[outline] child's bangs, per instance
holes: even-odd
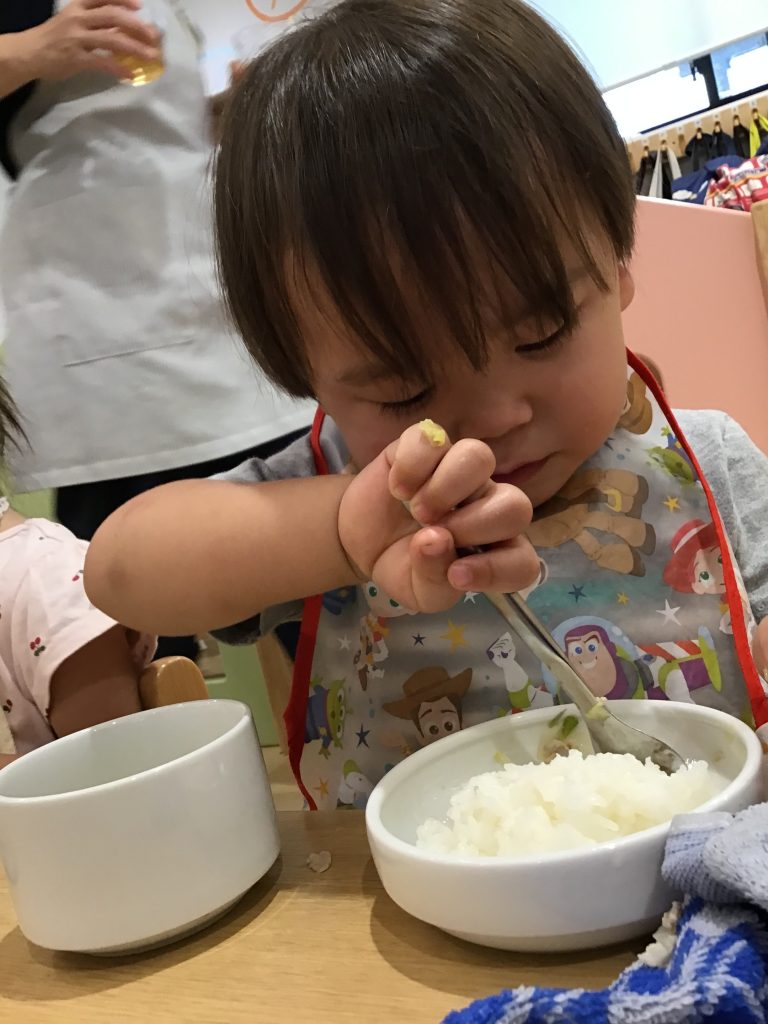
[[[571,329],[577,320],[571,280],[585,270],[600,288],[607,283],[584,221],[573,210],[569,222],[549,197],[539,193],[538,202],[516,203],[509,200],[517,191],[509,182],[493,196],[478,187],[470,168],[460,177],[456,159],[450,176],[439,169],[422,169],[422,179],[382,152],[377,165],[382,181],[356,194],[354,188],[337,197],[319,187],[304,205],[304,218],[293,221],[288,247],[295,255],[289,273],[274,283],[279,307],[292,306],[294,319],[307,327],[307,315],[298,315],[297,305],[323,319],[325,330],[363,348],[372,363],[381,364],[391,375],[425,382],[434,378],[433,361],[447,344],[460,351],[474,370],[482,370],[487,362],[489,342],[516,341],[514,326],[522,321],[535,324],[543,335],[560,328]]]
[[[395,376],[424,381],[434,378],[433,358],[446,343],[460,350],[474,369],[481,370],[487,361],[489,340],[498,342],[500,332],[514,344],[514,325],[524,319],[539,324],[543,333],[574,326],[576,316],[571,279],[584,269],[601,288],[606,284],[588,227],[590,218],[572,204],[569,215],[559,207],[558,195],[568,194],[564,182],[553,180],[532,190],[516,178],[513,164],[501,182],[472,163],[466,146],[441,144],[441,160],[418,157],[430,152],[419,135],[403,139],[398,152],[391,137],[372,138],[360,145],[359,132],[356,141],[366,156],[364,167],[350,168],[346,159],[331,160],[326,152],[322,175],[303,176],[301,206],[281,211],[283,226],[291,232],[282,242],[293,255],[290,271],[274,283],[276,306],[293,308],[293,319],[307,326],[307,316],[297,316],[297,290],[304,292],[300,305],[323,318],[325,329],[361,346],[370,358]],[[530,156],[520,155],[530,168]]]

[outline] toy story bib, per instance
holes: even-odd
[[[609,699],[651,699],[685,701],[720,709],[760,727],[768,718],[768,703],[749,651],[755,623],[711,492],[663,397],[643,367],[630,356],[625,412],[612,435],[549,502],[538,508],[527,534],[540,558],[539,580],[523,594],[594,694]],[[509,629],[482,594],[468,593],[445,614],[413,614],[368,582],[306,600],[290,703],[286,713],[291,765],[310,808],[364,807],[373,786],[392,766],[422,746],[489,719],[562,702],[552,675]],[[322,445],[322,432],[332,426],[319,413],[312,435],[318,474],[329,472]]]

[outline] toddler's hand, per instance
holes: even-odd
[[[516,591],[530,585],[539,573],[539,557],[522,533],[532,518],[532,506],[522,491],[510,485],[496,483],[490,478],[496,465],[492,452],[482,441],[466,439],[452,445],[442,431],[417,424],[409,428],[356,477],[343,498],[339,513],[339,534],[348,557],[363,576],[375,580],[388,595],[413,611],[434,612],[450,608],[464,591]],[[482,546],[486,551],[459,558],[456,549]],[[402,503],[410,502],[410,515]]]

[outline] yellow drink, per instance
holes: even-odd
[[[126,85],[141,86],[157,80],[164,73],[165,67],[163,57],[148,62],[138,57],[117,54],[114,59],[126,70],[127,74],[122,80]]]

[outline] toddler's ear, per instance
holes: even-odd
[[[619,287],[620,307],[623,312],[629,306],[635,294],[635,287],[633,278],[629,270],[625,265],[621,265],[618,272],[619,278]]]

